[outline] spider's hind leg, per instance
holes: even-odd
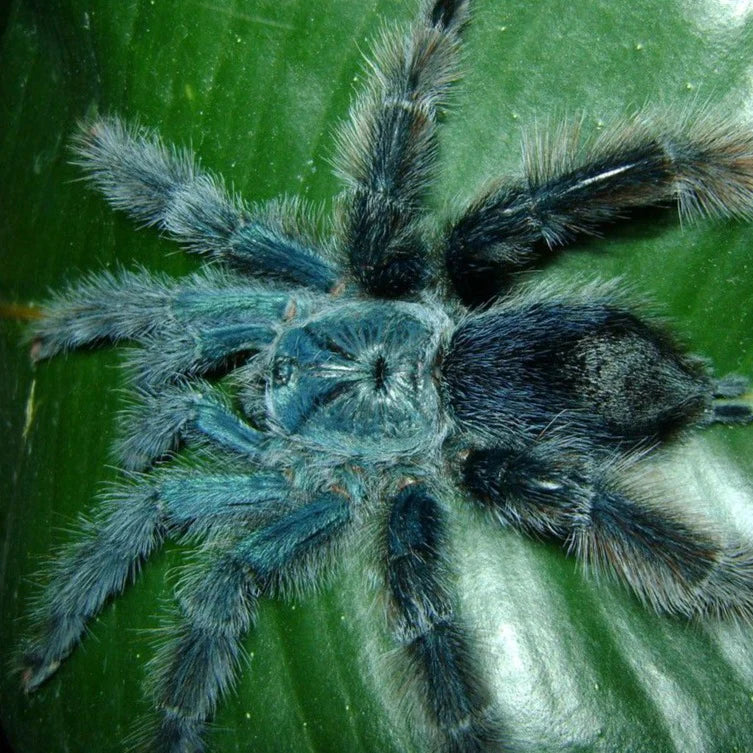
[[[677,127],[665,125],[642,116],[604,131],[604,136],[582,145],[576,129],[559,131],[549,138],[537,138],[525,147],[524,177],[516,182],[499,182],[472,201],[446,231],[445,256],[448,273],[456,292],[469,305],[485,304],[509,285],[512,273],[528,268],[585,235],[597,235],[605,225],[625,217],[632,208],[677,202],[683,216],[707,215],[746,217],[753,216],[753,127],[701,113]]]
[[[696,520],[660,500],[654,501],[644,488],[633,488],[623,480],[632,463],[626,456],[613,464],[585,459],[576,449],[552,438],[525,447],[477,449],[468,454],[463,470],[464,483],[476,500],[503,522],[531,534],[559,541],[584,564],[615,575],[632,588],[641,601],[659,612],[688,617],[737,615],[746,620],[753,620],[753,547],[717,533],[707,522]]]

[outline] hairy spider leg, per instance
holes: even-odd
[[[25,687],[32,691],[56,670],[109,597],[119,592],[166,535],[200,544],[177,589],[180,617],[154,660],[153,698],[159,711],[143,742],[152,750],[173,753],[204,750],[203,731],[242,660],[242,638],[254,622],[258,599],[315,584],[359,514],[349,498],[331,485],[343,456],[355,463],[349,473],[403,475],[405,447],[412,467],[427,446],[439,452],[445,423],[426,421],[425,405],[436,406],[436,380],[465,457],[462,471],[465,487],[502,522],[557,539],[584,563],[616,573],[656,610],[689,616],[727,613],[753,618],[753,552],[652,501],[618,479],[634,462],[626,451],[695,423],[750,421],[751,409],[740,397],[748,383],[736,376],[714,379],[705,365],[677,349],[667,336],[625,309],[609,295],[559,301],[528,298],[463,317],[453,333],[440,303],[437,315],[408,315],[411,304],[332,304],[346,274],[295,201],[249,208],[200,167],[189,151],[166,147],[154,133],[107,118],[83,125],[75,148],[77,161],[111,205],[221,264],[176,282],[141,271],[91,276],[54,299],[36,330],[36,358],[103,340],[135,339],[142,347],[129,360],[141,401],[126,412],[119,454],[131,478],[104,494],[94,520],[56,562],[34,613],[36,625],[23,659]],[[753,202],[753,138],[738,125],[707,117],[670,130],[641,119],[583,147],[566,132],[528,148],[524,179],[486,191],[446,232],[446,262],[451,280],[466,303],[480,304],[503,286],[505,276],[635,208],[676,199],[685,214],[750,215]],[[345,264],[364,292],[385,298],[412,294],[430,280],[424,200],[437,163],[436,122],[454,78],[468,0],[424,0],[419,18],[407,33],[385,32],[364,91],[339,135],[338,172],[345,182],[336,229]],[[403,487],[388,503],[383,556],[392,630],[418,686],[427,717],[447,753],[479,753],[515,744],[496,718],[473,657],[472,636],[455,612],[446,565],[446,523],[429,483]],[[197,377],[234,370],[246,414],[273,430],[266,435],[235,414],[221,391]],[[182,442],[209,444],[209,467],[164,469],[156,462]],[[422,342],[421,367],[401,370],[403,339],[411,357],[415,338]],[[300,365],[316,365],[303,387],[295,382]],[[298,314],[305,320],[276,341],[285,323]],[[240,370],[239,356],[269,351]],[[421,374],[432,382],[424,400],[417,390]],[[393,424],[394,441],[381,431],[387,415]],[[310,445],[301,456],[294,445],[304,438]]]
[[[263,520],[283,512],[295,498],[289,482],[281,474],[270,472],[249,474],[196,471],[173,471],[152,475],[136,475],[134,481],[115,484],[101,497],[99,508],[91,520],[83,522],[83,538],[64,549],[52,563],[48,583],[36,602],[33,612],[35,635],[24,648],[22,659],[24,688],[32,692],[55,672],[83,635],[88,620],[98,613],[111,596],[122,591],[128,580],[136,575],[143,560],[160,545],[167,532],[205,532],[228,522]]]
[[[660,611],[688,616],[733,613],[749,619],[753,613],[753,551],[736,543],[725,544],[709,531],[617,482],[631,465],[629,452],[640,447],[647,448],[684,427],[713,422],[739,423],[751,421],[750,405],[735,401],[747,384],[741,377],[713,378],[704,362],[682,353],[666,335],[605,297],[589,296],[586,301],[524,298],[471,317],[454,333],[442,370],[455,415],[468,434],[469,453],[462,467],[463,485],[501,520],[529,533],[560,540],[583,561],[620,575],[644,601]]]
[[[205,323],[195,320],[190,325],[175,329],[174,333],[166,332],[144,339],[142,347],[128,352],[126,364],[134,379],[137,387],[147,391],[158,391],[165,385],[185,377],[231,370],[235,362],[234,357],[257,352],[272,341],[278,332],[278,321],[249,321],[230,323]]]
[[[84,521],[82,538],[69,545],[51,564],[49,580],[33,607],[33,637],[24,648],[21,660],[23,687],[28,692],[33,691],[58,669],[61,662],[70,654],[85,630],[87,621],[99,611],[110,596],[121,591],[128,580],[138,572],[141,563],[161,542],[164,534],[162,515],[150,490],[138,487],[116,488],[102,498],[100,508],[91,521]]]
[[[527,533],[559,541],[584,564],[615,575],[632,588],[642,602],[661,613],[692,617],[736,615],[749,622],[753,615],[753,549],[729,538],[722,539],[701,521],[692,521],[662,501],[642,499],[640,491],[627,489],[617,479],[632,462],[626,458],[611,465],[600,463],[598,468],[554,439],[515,449],[495,448],[471,451],[462,470],[465,482],[478,501],[501,521]]]
[[[636,116],[632,122],[605,129],[604,135],[585,144],[579,143],[578,128],[563,129],[548,138],[542,137],[524,146],[524,178],[516,182],[501,182],[477,197],[447,229],[445,255],[448,274],[458,295],[469,305],[485,304],[511,283],[510,274],[527,268],[583,235],[596,235],[603,225],[625,216],[630,209],[678,201],[681,215],[691,217],[704,214],[750,218],[753,214],[753,127],[704,112],[671,127],[647,116]]]
[[[178,281],[141,271],[135,272],[122,271],[116,275],[107,272],[92,275],[71,285],[48,302],[33,330],[33,356],[38,359],[50,357],[63,350],[106,341],[135,340],[143,346],[130,352],[127,362],[139,388],[153,391],[178,378],[221,369],[232,356],[260,350],[274,338],[281,322],[305,313],[310,300],[305,293],[282,292],[257,285],[215,270],[206,270]]]
[[[326,493],[315,497],[305,505],[254,531],[219,553],[208,551],[209,563],[198,572],[191,570],[178,588],[178,597],[182,620],[155,657],[154,699],[161,715],[151,731],[150,750],[156,753],[180,753],[203,750],[202,733],[220,698],[231,685],[242,656],[241,639],[254,621],[258,597],[290,589],[301,590],[319,574],[326,561],[325,554],[342,535],[350,519],[350,501],[341,494]]]
[[[490,701],[478,673],[465,628],[455,614],[450,593],[446,585],[445,542],[445,523],[442,508],[423,484],[406,487],[392,499],[387,525],[387,582],[392,614],[392,629],[396,640],[407,655],[410,674],[418,678],[429,716],[442,738],[441,748],[448,753],[478,753],[491,750],[500,751],[501,729],[490,713]]]
[[[268,277],[326,292],[336,287],[342,275],[335,264],[326,260],[311,233],[304,229],[304,208],[298,202],[278,203],[252,212],[239,198],[230,195],[216,176],[200,170],[191,151],[166,147],[155,133],[142,128],[130,128],[117,118],[111,117],[83,124],[75,145],[76,161],[112,206],[123,211],[144,224],[157,226],[192,252],[208,254],[247,274]]]
[[[410,295],[427,282],[427,256],[422,229],[425,213],[423,201],[434,171],[437,156],[436,127],[437,112],[443,106],[449,86],[457,76],[457,61],[460,42],[459,32],[467,16],[467,0],[435,0],[424,3],[418,18],[408,31],[384,32],[373,59],[369,61],[369,76],[365,90],[351,107],[349,119],[340,130],[337,147],[336,170],[346,185],[342,201],[341,233],[352,271],[362,288],[369,294],[386,297]]]
[[[130,470],[143,470],[178,447],[180,443],[209,443],[238,457],[253,461],[260,456],[266,445],[266,434],[254,428],[232,411],[227,400],[216,388],[205,382],[194,380],[188,385],[177,385],[166,388],[156,394],[145,393],[139,402],[128,407],[121,415],[121,437],[116,446],[116,451],[123,468]]]

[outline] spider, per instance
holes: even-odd
[[[155,135],[112,118],[86,123],[78,139],[78,161],[111,203],[217,262],[178,282],[140,271],[93,275],[52,299],[34,337],[36,358],[105,339],[134,339],[142,346],[129,357],[136,403],[126,414],[118,453],[125,473],[82,540],[54,565],[51,583],[35,612],[39,628],[25,649],[24,683],[34,690],[73,648],[88,618],[120,588],[158,541],[168,536],[202,542],[199,555],[178,588],[182,623],[160,651],[153,691],[158,710],[149,745],[158,750],[200,749],[203,727],[233,671],[258,598],[309,586],[363,530],[376,532],[389,625],[409,664],[431,733],[447,750],[505,749],[515,737],[491,705],[468,628],[454,607],[446,550],[448,506],[461,497],[490,513],[491,519],[562,543],[586,562],[615,570],[656,610],[686,616],[728,613],[749,617],[750,553],[646,498],[626,480],[642,461],[640,453],[688,425],[749,421],[742,378],[713,379],[704,363],[681,352],[668,335],[633,311],[608,285],[570,294],[533,287],[501,299],[516,272],[632,208],[667,201],[679,192],[684,210],[746,215],[750,208],[751,142],[746,132],[708,117],[683,134],[636,120],[616,137],[576,148],[565,139],[552,159],[552,145],[530,146],[526,180],[489,188],[433,238],[424,228],[423,198],[434,169],[436,116],[453,77],[467,3],[426,3],[411,29],[384,39],[375,56],[376,75],[341,132],[339,173],[346,183],[331,240],[312,231],[301,207],[292,202],[249,208],[230,195],[185,152],[165,149]],[[185,466],[169,458],[182,443],[195,450],[194,464]],[[223,375],[237,406],[212,379]]]

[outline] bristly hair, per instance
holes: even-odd
[[[437,177],[438,127],[460,68],[461,32],[470,14],[468,0],[421,0],[418,16],[407,28],[382,30],[364,72],[365,82],[336,138],[335,170],[342,184],[330,224],[308,202],[287,198],[259,204],[244,202],[188,150],[167,146],[154,131],[109,116],[81,124],[72,151],[87,180],[111,205],[203,256],[201,270],[176,280],[138,268],[90,275],[52,296],[32,330],[32,355],[37,361],[74,348],[131,340],[125,359],[128,398],[114,451],[121,474],[56,558],[31,612],[33,625],[17,667],[25,690],[36,690],[72,652],[96,614],[136,575],[145,559],[167,539],[193,550],[176,576],[176,605],[149,668],[154,713],[137,742],[152,753],[200,753],[218,703],[234,684],[261,598],[300,598],[322,586],[350,552],[373,565],[383,619],[407,690],[402,707],[421,710],[402,726],[418,748],[453,753],[514,753],[540,744],[501,719],[476,628],[463,614],[451,558],[454,509],[469,500],[491,523],[554,542],[585,569],[617,577],[654,611],[687,618],[727,617],[753,623],[753,547],[673,502],[639,472],[668,440],[712,423],[753,423],[747,378],[715,375],[709,363],[689,353],[644,306],[630,303],[619,283],[590,283],[579,274],[577,291],[560,282],[521,286],[521,274],[578,240],[645,207],[676,203],[682,216],[753,216],[753,127],[704,107],[674,120],[645,111],[588,135],[580,123],[560,125],[525,139],[520,175],[485,186],[443,225],[427,199]],[[370,618],[368,634],[380,640]]]

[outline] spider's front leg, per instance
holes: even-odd
[[[167,531],[208,526],[234,518],[266,517],[273,511],[279,511],[290,496],[289,485],[279,474],[258,474],[254,476],[197,472],[193,474],[171,473],[141,477],[134,483],[127,482],[115,485],[104,494],[99,509],[90,521],[84,521],[83,538],[64,550],[51,566],[47,586],[36,600],[33,612],[33,636],[24,647],[21,662],[23,683],[27,691],[33,691],[53,674],[79,641],[89,620],[138,573],[141,564],[161,543]]]
[[[188,572],[178,591],[182,620],[157,655],[153,694],[160,716],[150,733],[148,749],[154,753],[199,753],[204,749],[202,734],[208,718],[213,714],[220,697],[231,685],[242,655],[241,638],[253,622],[257,599],[263,595],[293,589],[298,591],[321,574],[322,569],[332,558],[327,556],[344,532],[351,518],[350,500],[340,493],[324,493],[315,496],[303,505],[248,534],[237,536],[236,542],[219,550],[216,542],[210,544],[202,554],[208,561],[196,572]]]
[[[335,543],[350,519],[350,499],[333,492],[305,493],[294,488],[280,472],[258,470],[254,474],[195,469],[144,474],[115,487],[108,495],[97,520],[87,528],[87,536],[53,563],[51,579],[34,610],[35,631],[21,658],[24,685],[29,692],[41,685],[57,668],[79,641],[88,620],[118,591],[164,534],[208,538],[204,565],[196,572],[189,572],[180,589],[179,598],[184,618],[178,633],[160,652],[154,694],[162,715],[149,750],[197,753],[204,748],[199,737],[220,696],[231,682],[241,653],[239,640],[251,623],[256,599],[262,593],[291,586],[302,587],[322,571],[325,550]],[[233,545],[220,547],[216,542],[234,540]]]
[[[145,394],[121,414],[121,437],[116,446],[117,454],[123,467],[129,470],[143,470],[184,443],[209,444],[231,455],[253,461],[257,460],[265,448],[269,437],[241,418],[232,410],[226,398],[214,387],[203,381],[194,380],[188,385],[172,385],[155,394]]]
[[[469,306],[487,303],[509,285],[511,274],[527,268],[582,236],[597,234],[603,226],[624,217],[631,209],[676,201],[683,216],[711,215],[739,217],[753,216],[753,126],[722,118],[714,119],[710,113],[701,113],[672,128],[639,116],[586,144],[579,143],[578,129],[562,129],[549,138],[540,138],[525,146],[524,176],[519,182],[501,182],[477,197],[449,227],[446,235],[445,256],[448,273],[456,291]]]
[[[252,211],[238,198],[229,194],[217,177],[201,169],[190,151],[165,146],[156,134],[140,127],[129,127],[115,116],[83,124],[74,146],[76,161],[113,207],[124,211],[140,223],[157,226],[191,251],[209,255],[245,274],[277,279],[289,284],[299,285],[327,293],[337,286],[342,275],[336,264],[326,260],[322,246],[310,228],[305,207],[298,202],[276,202]]]
[[[219,369],[237,355],[262,349],[274,338],[280,323],[305,314],[312,300],[304,291],[286,292],[262,286],[218,270],[205,270],[177,281],[143,271],[92,274],[58,293],[42,306],[42,317],[32,327],[33,355],[36,359],[48,358],[66,350],[109,341],[134,340],[143,347],[130,352],[129,364],[138,386],[153,392],[170,381]]]
[[[283,509],[290,496],[289,483],[278,474],[197,473],[169,473],[141,477],[134,483],[118,483],[103,496],[99,509],[90,521],[84,521],[84,537],[63,551],[51,565],[49,581],[36,601],[32,614],[33,622],[32,637],[24,647],[20,662],[24,687],[28,691],[33,691],[55,672],[83,635],[88,621],[100,611],[109,598],[123,590],[128,580],[138,573],[142,562],[160,545],[166,533],[172,530],[200,530],[234,519],[265,518]]]
[[[454,611],[451,596],[446,585],[445,544],[445,525],[442,508],[423,485],[412,485],[403,489],[391,502],[386,534],[387,582],[395,637],[408,656],[412,674],[417,678],[430,722],[439,734],[441,748],[449,753],[480,753],[491,750],[500,751],[502,734],[491,710],[487,693],[478,676],[465,629]]]
[[[371,71],[366,91],[351,108],[350,118],[339,133],[337,172],[346,183],[341,233],[352,271],[360,285],[373,296],[397,297],[414,292],[425,284],[426,251],[422,230],[424,215],[423,199],[436,162],[436,119],[450,83],[457,77],[456,62],[459,44],[459,32],[467,16],[468,0],[424,0],[419,17],[408,31],[385,33],[370,65]]]
[[[137,489],[129,486],[115,489],[105,496],[99,511],[92,520],[84,523],[84,537],[65,550],[51,566],[48,584],[34,603],[32,618],[34,623],[31,637],[23,648],[20,664],[24,689],[28,692],[34,691],[51,676],[75,647],[85,630],[88,620],[101,610],[107,599],[124,588],[128,580],[137,574],[142,561],[161,544],[164,533],[164,518],[150,490]]]

